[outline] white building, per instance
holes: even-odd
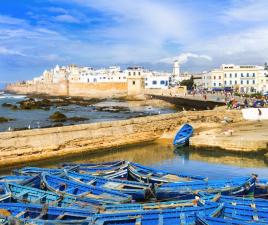
[[[217,90],[227,88],[231,88],[236,91],[243,93],[250,93],[261,92],[267,89],[267,80],[266,73],[263,66],[249,65],[241,65],[227,64],[223,64],[220,68],[211,71],[211,83],[212,89]]]
[[[168,89],[170,83],[171,75],[170,73],[159,72],[147,70],[141,67],[128,67],[126,71],[127,76],[131,78],[132,77],[141,77],[145,79],[145,88],[154,89]]]
[[[91,67],[79,67],[75,65],[64,66],[60,67],[61,66],[55,65],[57,66],[49,71],[45,70],[41,76],[33,79],[34,82],[57,83],[63,80],[69,80],[70,83],[94,83],[117,82],[127,82],[127,77],[143,77],[146,81],[145,88],[160,88],[167,89],[169,86],[171,74],[162,72],[150,71],[138,66],[134,67],[129,67],[125,70],[122,71],[120,67],[116,66],[112,66],[108,68],[94,69]]]
[[[211,78],[212,80],[212,76],[211,72],[203,72],[201,76],[202,78],[201,77],[202,81],[202,84],[203,88],[210,91],[211,89],[212,91],[212,83]]]

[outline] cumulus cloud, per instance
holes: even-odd
[[[191,53],[183,53],[178,56],[170,57],[161,59],[157,62],[162,63],[172,64],[176,59],[180,64],[182,64],[187,63],[190,58],[200,59],[204,59],[209,61],[213,60],[211,59],[213,58],[207,55],[202,55]]]

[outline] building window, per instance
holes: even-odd
[[[165,83],[164,79],[163,81],[162,79],[160,82],[161,85],[164,85]]]
[[[214,83],[214,87],[216,87],[216,83]]]
[[[134,77],[136,74],[136,72],[133,72]]]
[[[152,82],[153,85],[156,85],[157,83],[156,79],[155,81],[154,79]]]
[[[252,84],[255,84],[255,80],[252,80]]]
[[[235,78],[237,78],[237,73],[235,73]]]
[[[255,73],[253,73],[252,76],[255,77]]]
[[[249,73],[247,73],[247,77],[249,77]]]
[[[148,83],[145,83],[145,86],[148,86]]]
[[[237,80],[235,80],[235,85],[237,85]]]
[[[232,81],[230,80],[229,84],[230,82],[230,85],[232,85]]]
[[[219,76],[219,79],[221,79],[221,76]]]
[[[135,81],[132,81],[132,84],[135,85]]]
[[[243,73],[241,73],[241,77],[243,77]]]
[[[249,80],[247,80],[247,84],[249,84]]]
[[[220,84],[219,82],[219,86],[222,86],[221,82]]]
[[[243,84],[243,80],[241,80],[241,84]]]
[[[138,75],[141,75],[141,72],[138,72]]]
[[[232,78],[232,74],[230,72],[230,78]]]
[[[216,78],[216,76],[214,76],[214,81]]]
[[[227,83],[227,81],[224,81],[225,86]]]
[[[225,72],[224,77],[226,78],[227,77]]]
[[[131,72],[128,72],[129,76],[131,75]]]

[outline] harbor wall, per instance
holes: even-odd
[[[53,96],[76,96],[96,98],[117,97],[126,96],[127,92],[127,83],[123,82],[91,83],[70,83],[67,81],[63,81],[59,83],[46,83],[28,84],[24,84],[18,83],[7,85],[6,91],[19,94],[45,94]]]
[[[196,122],[200,123],[209,122],[218,122],[222,120],[225,115],[235,120],[239,112],[233,112],[215,113],[214,109],[201,112],[195,111],[187,111],[178,113],[158,115],[125,120],[68,126],[51,128],[38,129],[21,131],[5,132],[0,133],[0,167],[34,161],[59,157],[86,152],[96,153],[105,150],[113,149],[119,147],[150,141],[157,140],[163,133],[177,130],[184,122]]]

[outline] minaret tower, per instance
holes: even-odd
[[[178,60],[175,60],[173,66],[173,77],[175,82],[181,81],[180,80],[180,65]]]

